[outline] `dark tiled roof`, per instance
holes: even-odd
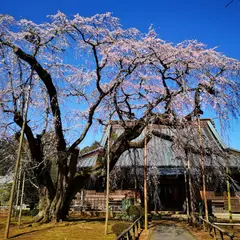
[[[148,148],[147,155],[148,166],[163,167],[183,167],[183,158],[185,157],[182,152],[177,149],[173,146],[172,142],[153,136],[149,142],[147,148]],[[209,119],[204,119],[206,120],[202,120],[203,127],[202,128],[203,135],[203,139],[205,147],[212,146],[210,147],[216,151],[228,148],[226,146],[217,132],[213,124]],[[131,149],[124,152],[120,157],[116,165],[121,167],[142,166],[144,165],[143,156],[144,149]],[[98,156],[97,150],[94,154],[86,155],[79,159],[78,167],[81,168],[88,167],[96,165],[96,163]],[[211,156],[205,156],[205,166],[212,166],[216,167],[221,166],[225,166],[227,160],[216,154]],[[240,154],[231,154],[229,161],[229,165],[235,167],[240,165]],[[197,128],[192,132],[193,138],[193,143],[198,149],[199,143],[199,138]],[[193,165],[200,165],[200,156],[197,154],[191,154],[191,161]],[[174,131],[167,128],[163,126],[159,128],[161,132],[170,135],[175,135]],[[106,146],[108,129],[105,129],[101,142],[102,147]],[[119,126],[114,129],[115,134],[119,136],[123,131]],[[132,142],[136,142],[144,138],[144,132],[143,132]]]

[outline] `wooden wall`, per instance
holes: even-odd
[[[227,192],[223,192],[222,196],[217,195],[212,191],[207,191],[207,199],[212,201],[213,211],[218,212],[227,212],[228,210],[228,203]],[[237,196],[240,196],[240,192],[236,192],[238,193],[235,193],[235,196],[231,196],[231,200],[232,212],[239,213],[240,213],[240,198]],[[202,191],[200,191],[201,200],[202,198]]]
[[[106,196],[105,192],[97,192],[94,190],[83,190],[83,200],[81,200],[81,194],[80,192],[76,194],[75,198],[72,203],[72,205],[82,206],[84,209],[93,210],[105,211],[106,201]],[[125,197],[130,198],[134,198],[135,196],[135,192],[131,190],[118,190],[110,192],[109,199],[109,205],[112,210],[121,210],[122,205],[122,201]],[[139,200],[139,196],[138,194],[138,198]]]

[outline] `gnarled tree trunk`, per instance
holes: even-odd
[[[61,159],[58,163],[58,171],[56,183],[52,183],[52,180],[48,170],[47,170],[41,178],[42,171],[37,179],[40,181],[43,180],[40,188],[39,189],[39,212],[35,219],[35,221],[47,222],[53,219],[56,219],[56,221],[62,220],[66,220],[68,213],[69,207],[74,196],[76,192],[74,184],[74,178],[76,171],[76,167],[79,150],[75,149],[72,153],[69,158],[65,158]]]

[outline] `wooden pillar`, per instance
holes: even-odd
[[[148,201],[147,183],[147,128],[145,129],[144,144],[144,217],[145,221],[144,222],[144,227],[146,231],[148,228],[148,204],[147,199]]]
[[[184,181],[185,185],[186,199],[185,197],[186,205],[187,215],[188,219],[190,217],[189,204],[189,199],[188,194],[189,196],[188,192],[189,194],[188,189],[188,185],[187,172],[186,159],[184,159]]]
[[[228,204],[228,208],[229,218],[229,222],[232,223],[232,214],[231,199],[230,185],[229,178],[229,169],[228,165],[229,163],[227,160],[226,171],[226,182],[227,188]]]
[[[136,156],[134,153],[134,204],[137,204],[138,188],[138,184],[137,173],[137,163]]]
[[[134,157],[134,164],[135,162],[134,167],[134,182],[135,186],[133,187],[135,187],[134,200],[134,204],[137,204],[137,199],[138,187],[137,172],[137,168],[136,170],[137,166],[136,161],[136,157]]]
[[[189,157],[189,153],[187,152],[186,154],[188,166],[188,175],[189,191],[190,200],[191,212],[191,216],[194,217],[194,198],[193,189],[192,182],[191,169],[191,165]],[[192,220],[194,220],[193,218]]]
[[[209,222],[208,210],[207,199],[206,192],[206,188],[205,171],[205,163],[204,154],[203,145],[202,132],[200,119],[199,116],[197,120],[198,122],[198,131],[199,135],[200,151],[201,164],[202,170],[202,175],[203,191],[203,195],[205,210],[205,217],[207,222]]]
[[[84,190],[82,189],[80,193],[80,203],[83,209],[84,201]]]
[[[108,226],[109,210],[109,192],[110,184],[109,179],[110,163],[110,143],[111,131],[111,127],[110,122],[109,120],[108,131],[108,137],[107,154],[107,167],[106,172],[107,170],[106,176],[107,174],[106,179],[106,209],[105,226],[105,235],[109,234],[108,233]]]

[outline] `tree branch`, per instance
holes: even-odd
[[[51,109],[53,114],[55,130],[58,142],[57,147],[59,151],[64,151],[66,147],[66,143],[64,137],[62,127],[61,114],[58,102],[57,92],[52,80],[51,76],[39,63],[34,56],[28,54],[23,51],[23,50],[8,42],[3,42],[0,38],[0,41],[2,44],[7,46],[13,49],[14,53],[20,58],[25,61],[31,66],[33,70],[37,72],[38,75],[45,85],[47,89],[50,100]]]

